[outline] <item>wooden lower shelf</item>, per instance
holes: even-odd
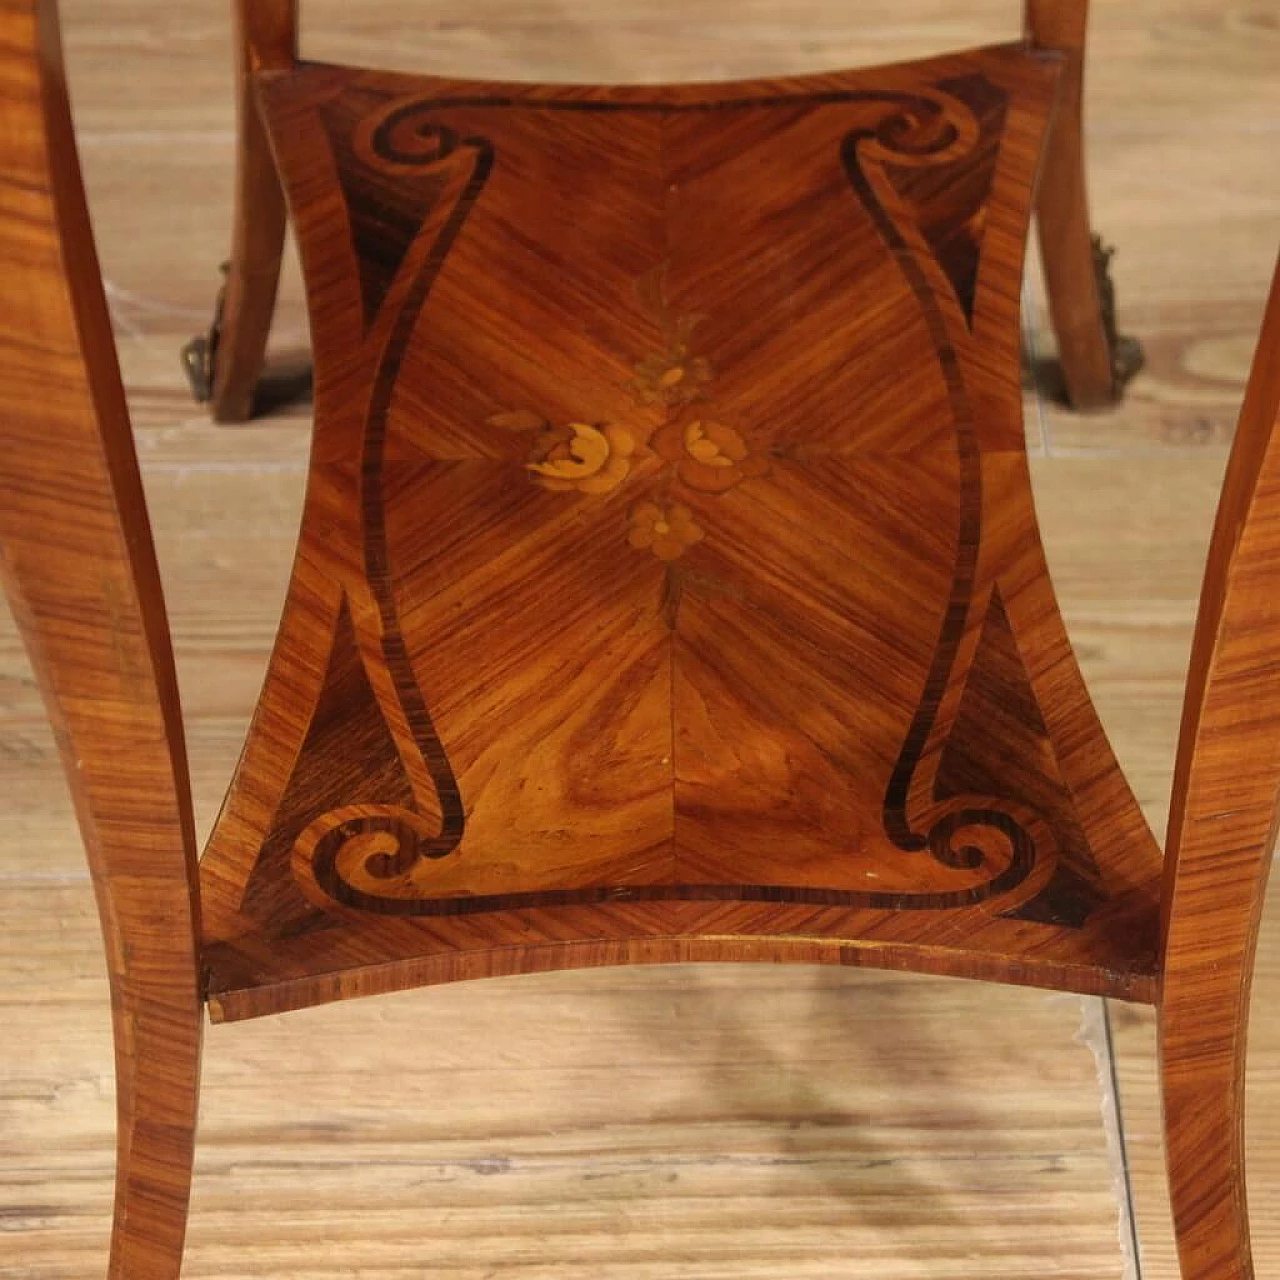
[[[1018,305],[1029,208],[1058,66],[1015,46],[871,71],[735,85],[608,89],[445,82],[314,65],[259,77],[262,103],[288,193],[308,283],[316,363],[316,420],[306,512],[280,635],[239,770],[201,866],[206,958],[214,1016],[232,1018],[423,982],[582,964],[759,959],[884,965],[1153,999],[1161,855],[1110,752],[1067,643],[1039,542],[1022,440]]]

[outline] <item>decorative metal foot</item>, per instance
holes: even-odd
[[[182,348],[181,359],[194,399],[199,403],[206,403],[212,400],[215,363],[221,333],[230,263],[225,261],[220,268],[223,278],[223,283],[217,295],[212,322],[207,332],[193,338]]]
[[[1145,355],[1138,338],[1118,333],[1115,288],[1111,270],[1111,263],[1116,251],[1104,242],[1101,236],[1094,234],[1092,238],[1094,268],[1101,307],[1102,319],[1112,365],[1115,399],[1120,398],[1128,384],[1144,365]]]

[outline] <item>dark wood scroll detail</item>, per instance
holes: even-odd
[[[485,138],[459,136],[432,121],[418,103],[393,104],[389,110],[375,97],[345,122],[334,105],[329,108],[330,128],[336,127],[345,159],[343,191],[361,278],[371,388],[367,403],[359,470],[359,536],[365,575],[349,589],[367,597],[357,625],[345,596],[325,681],[350,679],[350,653],[359,653],[358,686],[338,706],[344,715],[359,707],[376,727],[375,761],[386,756],[383,733],[389,733],[397,774],[410,789],[389,801],[363,776],[334,785],[343,770],[326,768],[326,798],[341,794],[345,804],[326,811],[306,828],[308,855],[318,882],[333,890],[353,860],[377,882],[408,872],[420,858],[440,858],[456,852],[466,824],[459,786],[410,665],[397,610],[387,537],[383,487],[387,418],[404,351],[435,281],[493,166],[493,149]],[[398,189],[409,194],[392,195],[385,218],[389,246],[364,267],[365,241],[378,238],[381,194]],[[434,239],[419,258],[411,254],[428,214],[454,189],[454,204],[432,226]],[[431,781],[432,794],[415,794],[409,779],[422,771]],[[396,706],[383,709],[373,689],[390,687]],[[388,727],[392,721],[406,725],[409,740],[402,743]],[[376,662],[386,679],[370,678],[362,664]],[[404,754],[412,751],[423,770],[410,769]],[[361,854],[372,839],[378,848],[367,859]],[[342,756],[340,751],[322,753],[329,763]],[[310,736],[327,732],[313,720]],[[258,865],[274,850],[274,836]],[[369,127],[350,129],[356,118]],[[286,802],[277,813],[295,812]]]
[[[973,907],[1013,891],[1026,880],[1033,866],[1027,844],[1019,838],[1017,820],[1000,812],[983,813],[980,823],[968,810],[946,815],[937,825],[943,839],[952,840],[961,832],[980,825],[998,835],[1012,854],[990,881],[967,888],[929,893],[858,892],[835,889],[762,885],[669,884],[638,886],[593,886],[589,888],[437,897],[400,897],[356,888],[350,871],[334,872],[321,884],[321,867],[315,869],[316,883],[338,903],[380,915],[423,917],[454,917],[515,910],[631,903],[686,902],[748,902],[885,911],[942,911]],[[392,881],[405,875],[412,865],[370,839],[364,869],[365,878]],[[366,825],[357,806],[351,807],[343,837],[352,842],[385,835],[399,841],[402,832],[391,817],[375,826]],[[985,861],[987,854],[975,846],[968,846]]]
[[[934,796],[939,802],[970,794],[999,795],[1012,774],[1019,778],[1020,799],[1042,815],[1054,835],[1058,856],[1049,885],[1007,915],[1015,918],[1079,927],[1103,901],[1098,885],[1098,871],[1080,824],[997,586],[991,593],[979,644],[952,730],[942,751],[934,784]]]
[[[986,214],[1007,116],[1008,95],[980,73],[941,81],[938,89],[964,103],[978,124],[978,141],[948,165],[907,167],[887,164],[885,169],[897,193],[911,205],[914,221],[952,285],[967,322],[972,325]]]
[[[288,873],[291,851],[306,823],[290,815],[326,813],[334,793],[349,797],[351,801],[391,811],[413,812],[416,798],[394,736],[383,715],[356,644],[356,633],[346,599],[340,605],[318,703],[277,812],[277,820],[251,875],[242,908],[254,914],[295,918],[306,906]],[[314,929],[323,923],[323,912],[313,911],[309,920],[295,922],[295,927]]]
[[[976,437],[972,406],[957,346],[968,334],[955,332],[920,260],[887,207],[868,157],[868,142],[885,151],[921,155],[943,150],[952,142],[930,119],[905,113],[888,121],[874,134],[860,131],[849,134],[843,146],[844,169],[854,191],[870,213],[918,301],[950,399],[960,474],[960,509],[952,585],[923,692],[887,788],[883,808],[884,827],[891,840],[906,853],[928,852],[944,867],[981,867],[985,855],[977,843],[954,844],[958,833],[986,827],[1002,833],[1011,844],[1011,867],[1020,868],[1024,880],[1037,861],[1035,841],[1023,823],[1000,801],[980,802],[969,808],[927,816],[909,814],[912,785],[937,727],[942,700],[957,677],[957,661],[971,614],[982,529],[983,496],[981,455]]]
[[[465,815],[457,782],[410,664],[397,611],[387,538],[386,515],[382,488],[388,412],[405,351],[435,281],[494,165],[493,147],[482,137],[460,138],[432,120],[430,110],[411,102],[380,115],[368,139],[367,159],[399,171],[470,162],[470,171],[460,194],[424,259],[413,269],[375,365],[366,417],[360,473],[361,537],[367,586],[373,597],[379,623],[376,642],[415,745],[432,780],[440,807],[440,826],[437,835],[424,840],[418,825],[397,814],[386,815],[402,845],[399,856],[407,859],[443,857],[455,851],[464,831]],[[339,855],[334,843],[346,839],[345,826],[317,845],[316,859]],[[418,833],[410,843],[404,843],[410,831]]]
[[[370,163],[369,149],[356,145],[357,125],[386,104],[384,95],[368,91],[353,91],[324,102],[317,110],[334,154],[335,165],[348,218],[353,251],[358,265],[366,335],[374,325],[406,255],[421,231],[425,217],[444,195],[448,179],[438,164],[429,163],[433,153],[441,160],[456,147],[457,140],[444,131],[421,141],[419,164]],[[372,139],[386,148],[389,129]]]

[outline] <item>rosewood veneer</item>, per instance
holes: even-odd
[[[1036,529],[1021,423],[1019,298],[1026,234],[1055,101],[1077,110],[1079,60],[1026,42],[867,71],[724,85],[608,88],[455,82],[292,62],[289,7],[254,7],[246,75],[301,244],[316,351],[316,424],[299,548],[267,681],[226,804],[197,867],[170,639],[67,112],[54,6],[46,0],[0,0],[0,74],[9,129],[1,172],[0,523],[6,581],[58,732],[103,912],[117,1031],[121,1150],[111,1276],[171,1280],[179,1271],[190,1175],[203,1009],[217,1022],[433,982],[574,966],[697,960],[864,964],[1102,994],[1159,1005],[1171,1177],[1185,1280],[1250,1277],[1239,1123],[1248,978],[1280,780],[1279,448],[1280,298],[1274,299],[1224,491],[1193,658],[1168,844],[1163,855],[1109,749],[1064,634]],[[257,372],[257,324],[233,266],[227,309],[234,360]],[[1050,30],[1082,6],[1031,5]]]

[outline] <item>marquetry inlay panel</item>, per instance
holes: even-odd
[[[444,946],[729,934],[977,947],[1018,934],[1050,964],[1111,947],[1117,970],[1150,971],[1156,850],[1097,726],[1061,628],[1038,541],[1022,444],[1018,317],[1022,259],[1034,176],[1056,80],[1056,64],[1010,47],[877,71],[746,85],[612,89],[447,83],[316,66],[261,78],[261,94],[298,231],[312,310],[317,395],[312,467],[298,560],[260,711],[205,865],[212,941],[225,944],[228,986],[247,980],[255,962],[235,947],[251,922],[289,940],[298,974],[321,971],[332,957],[381,961],[383,928],[428,954]]]

